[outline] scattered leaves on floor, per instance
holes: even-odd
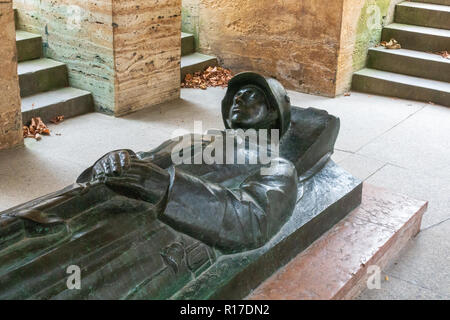
[[[232,73],[230,70],[220,67],[208,67],[205,71],[201,72],[197,72],[193,74],[187,74],[181,85],[182,88],[191,88],[202,89],[204,90],[208,87],[226,87],[229,81],[232,77]]]
[[[37,140],[38,141],[42,138],[41,135],[50,135],[50,131],[49,129],[41,119],[40,117],[35,117],[37,118],[32,118],[31,122],[29,126],[23,126],[23,137],[26,138],[33,138]]]
[[[59,115],[61,116],[58,116],[54,118],[53,118],[49,121],[52,122],[54,124],[58,124],[63,121],[64,121],[64,115]]]
[[[450,52],[448,51],[437,51],[439,52],[435,52],[435,54],[439,55],[446,59],[450,59]]]
[[[398,44],[398,41],[394,39],[391,39],[389,42],[383,41],[379,44],[382,46],[386,48],[387,49],[401,49],[401,46],[399,42]]]

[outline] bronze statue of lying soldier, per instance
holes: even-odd
[[[290,100],[284,88],[277,81],[254,73],[240,73],[232,79],[222,103],[222,114],[228,135],[233,129],[278,130],[280,141],[278,158],[267,164],[214,163],[210,164],[173,163],[173,150],[178,142],[171,139],[152,151],[136,153],[130,150],[121,150],[110,152],[81,174],[76,183],[60,191],[7,210],[0,217],[0,299],[34,299],[96,298],[114,299],[147,298],[167,298],[212,265],[220,256],[255,249],[267,243],[289,219],[299,198],[303,196],[302,183],[321,169],[332,153],[339,129],[339,119],[322,110],[291,107]],[[67,267],[71,265],[80,266],[82,274],[82,287],[78,290],[69,290],[67,283]],[[187,146],[189,157],[196,158],[196,152],[203,152],[215,138],[204,136]],[[259,152],[258,148],[242,148],[238,151],[246,160]],[[260,170],[270,168],[269,175]]]

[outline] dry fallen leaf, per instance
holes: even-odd
[[[220,67],[208,67],[205,71],[201,72],[197,72],[193,74],[187,74],[181,85],[182,88],[195,88],[204,90],[208,87],[226,87],[229,81],[232,77],[232,74],[230,70]]]
[[[350,92],[346,92],[345,94],[344,92],[344,96],[351,96],[351,93]]]
[[[58,116],[50,120],[50,122],[54,123],[52,124],[57,124],[63,121],[64,119],[64,115],[59,115],[61,116]]]
[[[444,51],[439,51],[434,53],[438,55],[439,55],[446,59],[450,59],[450,52],[446,50]]]
[[[37,117],[36,118],[32,118],[29,126],[23,126],[23,137],[26,138],[33,138],[38,141],[43,137],[40,135],[50,135],[50,131],[49,129],[41,119],[41,118]]]
[[[397,40],[393,39],[392,38],[389,42],[383,41],[379,44],[382,46],[386,48],[387,49],[401,49],[401,45],[399,44]]]

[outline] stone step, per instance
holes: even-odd
[[[384,47],[370,48],[369,50],[367,67],[370,68],[408,75],[423,78],[441,81],[450,82],[450,60],[436,54],[410,50],[406,49],[392,50],[385,49]]]
[[[19,62],[36,59],[39,59],[42,55],[42,37],[39,35],[20,30],[16,30],[16,42],[18,61]]]
[[[94,108],[92,96],[90,92],[69,87],[68,87],[37,94],[22,98],[22,120],[24,124],[29,124],[29,123],[33,117],[41,117],[44,122],[49,122],[49,120],[63,114],[65,119],[86,113],[94,111]]]
[[[24,97],[58,88],[67,87],[68,85],[68,76],[66,64],[50,59],[42,58],[40,59],[31,60],[18,63],[18,69],[20,92],[22,97]]]
[[[195,52],[195,40],[194,35],[187,33],[182,32],[181,35],[181,52],[182,56],[188,55]]]
[[[396,5],[395,22],[399,23],[415,25],[435,28],[450,29],[450,6],[408,1]]]
[[[217,66],[218,62],[216,57],[211,56],[199,53],[192,53],[181,58],[181,80],[183,80],[187,74],[202,71],[211,66]]]
[[[441,29],[410,25],[394,23],[383,28],[382,36],[382,40],[388,41],[392,38],[396,39],[402,46],[402,48],[427,52],[434,52],[448,50],[450,51],[450,30]]]
[[[366,68],[354,73],[353,77],[352,86],[355,91],[365,92],[380,95],[396,97],[400,98],[434,103],[446,106],[450,106],[450,83],[394,73],[373,69]]]
[[[413,2],[417,2],[433,4],[444,5],[450,6],[450,0],[410,0]]]
[[[364,184],[361,205],[310,246],[269,278],[252,292],[246,299],[255,300],[326,300],[355,299],[366,289],[369,278],[376,270],[381,271],[399,257],[401,251],[420,230],[422,217],[426,210],[428,204],[424,201],[416,200],[405,196],[392,193],[384,189]]]

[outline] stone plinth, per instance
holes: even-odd
[[[365,184],[363,190],[362,204],[306,250],[300,254],[256,289],[248,298],[253,300],[262,299],[280,299],[284,300],[309,299],[351,299],[357,297],[366,287],[368,277],[374,272],[368,269],[371,266],[377,266],[382,270],[420,229],[422,217],[427,207],[427,202],[415,200],[401,195],[393,194],[383,189]]]
[[[17,56],[15,44],[14,12],[12,8],[12,0],[0,1],[0,4],[0,58],[1,62],[0,81],[0,86],[2,93],[0,96],[0,149],[8,148],[22,143],[22,124],[20,108],[20,101],[17,68]]]
[[[253,250],[237,254],[221,256],[216,262],[198,277],[170,298],[175,299],[242,299],[267,278],[321,236],[361,203],[362,183],[330,160],[320,171],[307,181],[300,183],[299,199],[290,219],[274,237],[263,247]]]

